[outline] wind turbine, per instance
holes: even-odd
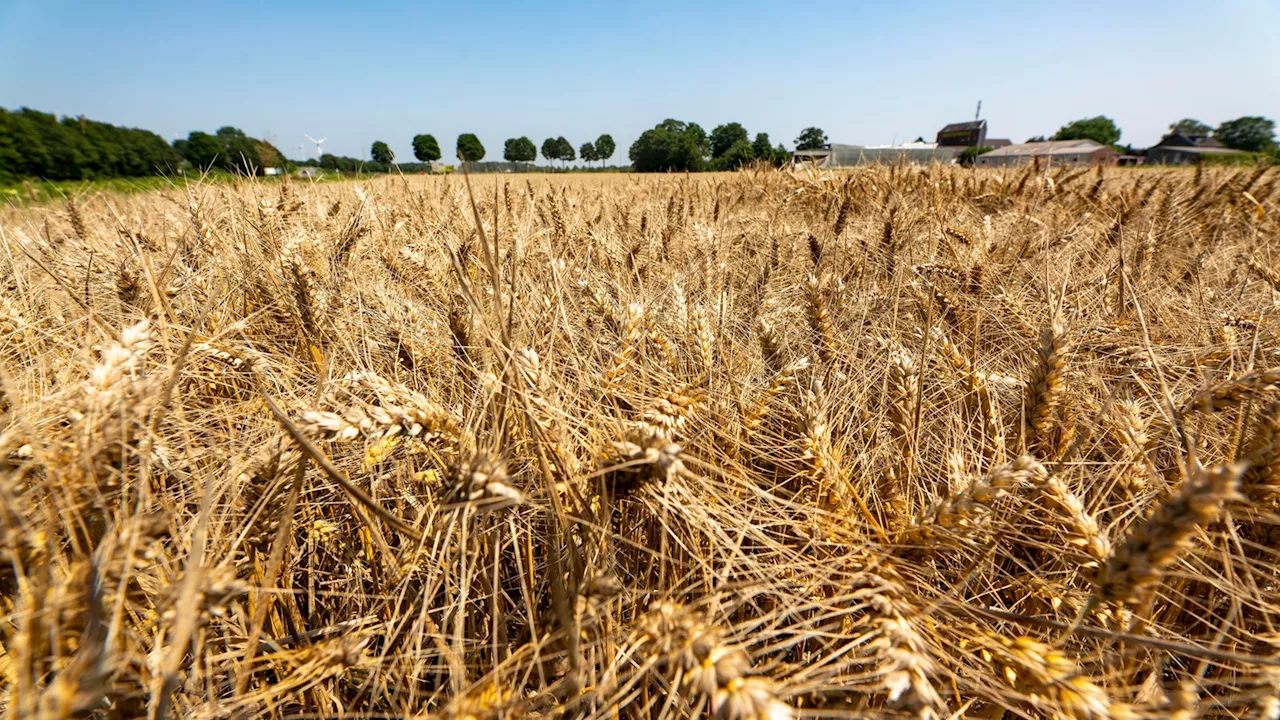
[[[318,139],[312,138],[309,134],[304,134],[305,138],[315,144],[316,148],[316,156],[318,160],[322,153],[322,145],[327,139],[327,137]]]

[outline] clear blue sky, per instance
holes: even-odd
[[[1212,124],[1246,114],[1280,119],[1280,0],[1012,2],[750,2],[457,2],[110,0],[0,0],[0,106],[32,108],[154,130],[166,138],[230,124],[258,137],[271,134],[285,153],[296,158],[303,133],[328,138],[327,152],[367,158],[371,141],[386,140],[400,159],[411,159],[410,138],[418,132],[434,133],[449,156],[459,132],[476,132],[493,158],[501,157],[503,139],[527,134],[538,146],[545,137],[564,135],[576,146],[606,131],[615,137],[620,162],[638,133],[668,117],[697,122],[707,129],[734,120],[789,146],[803,126],[820,125],[835,142],[874,144],[932,136],[944,123],[971,118],[979,98],[992,135],[1020,141],[1086,115],[1109,114],[1123,128],[1122,142],[1150,145],[1170,122],[1189,115]]]

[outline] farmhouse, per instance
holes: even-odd
[[[1245,156],[1244,152],[1224,147],[1220,142],[1207,135],[1191,135],[1179,133],[1172,133],[1163,137],[1161,141],[1146,151],[1146,164],[1196,164],[1202,162],[1206,157]]]
[[[1070,140],[1065,141],[1033,142],[1009,145],[978,156],[975,163],[979,167],[991,167],[1014,166],[1032,162],[1036,157],[1053,165],[1115,165],[1119,154],[1111,147],[1089,140]]]

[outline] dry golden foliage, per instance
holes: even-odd
[[[683,176],[430,177],[311,183],[243,180],[0,210],[0,716],[21,717],[311,717],[838,718],[1275,716],[1280,662],[1280,481],[1280,333],[1276,332],[1277,174],[1248,169],[973,169],[898,165],[835,173],[766,170]]]

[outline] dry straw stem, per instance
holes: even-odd
[[[985,375],[977,371],[969,359],[941,328],[935,327],[931,337],[944,357],[965,383],[969,393],[970,405],[981,419],[983,435],[993,457],[1002,458],[1005,453],[1005,432],[999,418],[997,408]]]
[[[1249,466],[1242,478],[1242,487],[1250,497],[1262,502],[1273,503],[1280,498],[1280,402],[1273,401],[1258,413],[1254,433],[1244,454]]]
[[[1095,518],[1086,508],[1080,497],[1069,489],[1058,476],[1050,476],[1044,483],[1042,487],[1045,497],[1057,508],[1062,526],[1061,531],[1069,544],[1081,548],[1090,559],[1089,565],[1107,561],[1111,555],[1111,543]]]
[[[1132,401],[1122,401],[1112,404],[1112,412],[1109,416],[1113,433],[1117,438],[1120,449],[1120,455],[1118,469],[1118,484],[1130,493],[1140,493],[1147,487],[1150,461],[1147,454],[1147,447],[1150,440],[1147,430],[1148,424],[1139,405]]]
[[[1232,380],[1227,380],[1212,384],[1200,390],[1185,401],[1180,410],[1184,414],[1198,412],[1213,413],[1237,406],[1271,392],[1275,391],[1280,384],[1280,368],[1272,368],[1267,370],[1253,371]]]
[[[779,699],[775,686],[768,678],[751,675],[751,660],[746,651],[724,641],[721,629],[708,624],[695,612],[677,603],[658,602],[638,623],[642,633],[641,643],[660,658],[658,665],[673,670],[674,683],[707,705],[714,717],[724,720],[788,720],[794,716],[792,708]]]
[[[1182,554],[1195,531],[1217,519],[1225,502],[1236,499],[1239,479],[1246,466],[1242,462],[1233,465],[1197,468],[1177,495],[1159,505],[1151,516],[1130,530],[1125,539],[1103,566],[1095,582],[1095,595],[1104,602],[1131,603],[1138,599],[1144,590],[1159,579],[1164,571]]]
[[[1275,291],[1280,292],[1280,274],[1269,267],[1258,262],[1252,258],[1242,257],[1241,259],[1249,270],[1263,280]]]
[[[1011,638],[996,636],[993,643],[987,644],[981,651],[982,656],[991,664],[994,671],[1014,689],[1027,696],[1032,706],[1047,705],[1055,717],[1078,719],[1093,718],[1111,718],[1122,712],[1106,691],[1083,674],[1077,664],[1059,649],[1025,636]]]
[[[977,529],[980,519],[992,510],[996,502],[1018,488],[1031,484],[1038,484],[1046,479],[1047,473],[1044,467],[1032,457],[1020,456],[1013,461],[999,467],[966,487],[958,488],[941,499],[907,531],[908,538],[920,542],[951,539],[962,539]]]

